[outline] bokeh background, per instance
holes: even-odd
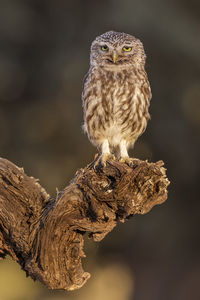
[[[152,161],[164,160],[170,182],[168,201],[161,206],[155,207],[148,215],[137,216],[120,225],[99,244],[86,240],[86,251],[87,257],[84,261],[84,268],[92,273],[92,277],[82,289],[72,292],[49,291],[39,283],[27,278],[19,266],[8,258],[0,263],[0,300],[7,300],[82,300],[86,299],[107,300],[200,300],[200,237],[199,233],[200,217],[199,177],[200,115],[200,0],[175,0],[171,1],[159,0],[103,0],[99,1],[85,0],[42,0],[0,0],[0,155],[25,168],[26,173],[40,179],[41,183],[51,195],[55,195],[57,187],[60,191],[73,176],[77,169],[83,167],[92,160],[96,151],[81,130],[82,118],[81,95],[83,78],[88,69],[90,42],[98,35],[108,30],[124,31],[142,39],[147,55],[146,68],[152,88],[153,97],[150,109],[151,119],[146,131],[138,141],[131,155]]]

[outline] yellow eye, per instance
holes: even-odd
[[[102,47],[101,45],[101,50],[104,51],[108,51],[108,49],[109,49],[107,45],[103,45]]]
[[[123,49],[124,50],[122,51],[129,52],[132,50],[132,47],[124,46]]]

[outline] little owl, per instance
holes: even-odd
[[[83,127],[90,140],[101,152],[100,161],[104,166],[109,158],[116,158],[129,164],[131,160],[128,155],[127,149],[132,147],[137,139],[145,130],[150,117],[148,110],[151,97],[151,90],[145,70],[145,60],[146,58],[142,42],[140,40],[129,34],[111,31],[109,31],[97,37],[91,44],[90,61],[90,68],[85,78],[82,96],[84,115],[84,123]]]

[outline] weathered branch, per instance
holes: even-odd
[[[108,162],[106,167],[100,167],[94,168],[94,162],[77,172],[71,183],[52,200],[45,191],[33,177],[28,177],[24,171],[5,159],[0,159],[0,255],[3,259],[7,253],[19,263],[29,276],[42,282],[49,288],[56,289],[74,290],[81,287],[91,275],[82,269],[81,259],[85,256],[83,249],[83,235],[86,231],[94,241],[99,241],[116,226],[118,221],[123,222],[129,217],[135,214],[145,214],[155,205],[160,204],[166,200],[168,182],[162,162],[152,163],[135,159],[132,166],[112,160]]]

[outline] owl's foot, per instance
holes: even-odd
[[[94,164],[94,168],[95,168],[100,165],[102,165],[104,168],[106,165],[107,161],[111,159],[115,160],[116,159],[114,155],[110,153],[105,153],[101,154],[95,162]]]
[[[101,160],[102,165],[105,166],[106,166],[107,161],[111,159],[115,160],[115,156],[114,155],[109,153],[104,153],[106,154],[102,154],[100,158]]]
[[[132,160],[129,156],[127,150],[127,144],[126,140],[121,140],[119,147],[120,151],[120,157],[119,161],[123,163],[125,163],[130,166],[132,166]]]
[[[96,161],[94,165],[94,168],[96,168],[99,164],[103,166],[104,168],[106,165],[107,161],[111,159],[115,159],[115,156],[114,155],[110,153],[110,149],[108,139],[104,139],[101,146],[101,154]]]
[[[130,156],[124,156],[120,158],[120,162],[125,163],[131,167],[132,167],[133,163],[133,160],[135,159],[128,157]]]

